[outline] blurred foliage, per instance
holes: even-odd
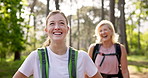
[[[78,44],[77,41],[78,43],[78,38],[80,39],[79,42],[80,40],[79,46],[80,44],[80,49],[87,51],[88,48],[91,43],[95,43],[95,39],[96,39],[94,35],[95,34],[94,32],[96,25],[100,22],[101,18],[101,9],[96,7],[90,6],[84,6],[82,7],[76,11],[79,12],[79,17],[77,13],[77,15],[73,15],[72,18],[73,18],[72,20],[74,21],[71,21],[75,24],[72,26],[72,42],[73,40],[72,44],[73,44],[72,46],[76,48],[77,48]],[[108,12],[109,11],[105,9],[105,14],[104,14],[106,17],[106,19],[109,19],[107,14]],[[78,26],[78,18],[79,20],[80,25],[79,23],[79,29]],[[80,34],[77,33],[80,32]],[[73,43],[74,42],[76,43]]]
[[[31,8],[33,1],[27,0],[0,0],[0,48],[0,58],[2,59],[8,57],[18,51],[22,53],[22,55],[28,55],[31,51],[36,49],[37,47],[41,47],[42,43],[44,42],[46,38],[45,34],[44,33],[41,37],[38,32],[43,32],[43,27],[45,26],[46,6],[46,5],[41,2],[38,1],[35,6],[34,11],[34,12],[25,16],[26,18],[22,18],[23,11],[26,6],[29,10]],[[77,15],[72,15],[72,35],[73,47],[77,48],[78,42],[78,38],[79,36],[80,45],[80,49],[87,51],[88,48],[91,43],[94,43],[96,38],[94,36],[94,29],[101,19],[101,8],[99,8],[95,6],[82,6],[82,7],[78,9],[79,13],[79,19]],[[134,8],[134,10],[127,13],[126,24],[126,29],[127,37],[130,53],[131,54],[135,54],[144,55],[148,57],[148,32],[140,32],[140,37],[141,49],[138,49],[138,40],[137,35],[138,37],[138,32],[134,30],[138,28],[138,22],[142,23],[143,22],[147,21],[147,14],[148,9],[147,5],[148,1],[146,0],[137,0],[132,3],[136,8]],[[33,22],[36,22],[36,26],[33,26],[29,25],[30,21],[31,20],[26,17],[30,17],[28,16],[36,17],[36,20]],[[105,8],[104,7],[105,19],[109,19],[109,9]],[[78,18],[80,23],[80,27],[79,29],[80,33],[78,36],[78,24],[77,26]],[[28,40],[24,38],[29,34],[28,39]],[[138,13],[136,12],[139,11],[142,9],[142,11]],[[29,33],[27,34],[26,33],[26,29]],[[36,31],[32,30],[36,28]],[[34,36],[34,33],[36,33],[36,36]],[[27,19],[27,22],[24,21]],[[32,45],[36,45],[35,47]],[[28,27],[29,30],[27,30]],[[132,22],[130,23],[127,22]],[[36,42],[35,40],[36,37]]]
[[[0,58],[6,58],[6,53],[8,53],[9,51],[9,53],[18,51],[21,52],[25,47],[23,45],[25,41],[24,40],[23,33],[24,33],[23,29],[23,25],[21,23],[25,20],[21,17],[22,9],[21,11],[23,4],[22,6],[21,0],[1,0],[0,5],[0,21],[1,19],[0,24],[0,46],[1,44],[0,51]]]
[[[148,18],[147,17],[148,7],[145,6],[148,6],[148,1],[146,0],[141,0],[143,1],[139,0],[137,0],[132,3],[136,8],[135,7],[133,11],[132,9],[129,13],[129,17],[128,15],[126,22],[127,22],[126,28],[127,26],[126,34],[127,32],[127,37],[130,53],[131,54],[146,55],[144,56],[148,57],[148,31],[143,31],[143,30],[141,31],[142,26],[143,24],[141,23],[146,22],[147,22]],[[140,36],[140,41],[138,37],[138,36]],[[139,41],[140,43],[139,45],[138,43]],[[140,49],[138,46],[140,45]],[[138,33],[139,32],[141,33]]]
[[[47,36],[46,37],[43,33],[41,37],[39,32],[43,32],[43,27],[45,27],[44,20],[45,22],[46,10],[46,5],[41,2],[37,2],[33,13],[26,15],[24,19],[21,17],[24,12],[23,11],[26,6],[29,10],[30,9],[33,2],[34,1],[28,0],[0,0],[0,78],[11,78],[12,76],[17,70],[26,57],[31,51],[37,49],[35,48],[41,47]],[[148,30],[144,32],[140,32],[140,37],[141,49],[138,49],[138,40],[137,35],[138,37],[138,32],[134,30],[138,28],[138,23],[140,23],[144,22],[148,20],[147,15],[148,17],[148,1],[146,0],[133,0],[136,1],[131,4],[135,6],[136,7],[133,11],[129,11],[126,15],[126,29],[127,37],[130,53],[128,57],[129,62],[132,62],[131,66],[136,66],[131,69],[134,70],[139,71],[143,71],[145,70],[142,70],[147,68],[147,66],[145,62],[147,62],[148,54]],[[101,8],[100,8],[93,6],[82,6],[82,7],[78,9],[79,13],[79,18],[78,17],[77,15],[72,15],[72,39],[73,47],[77,48],[78,36],[80,39],[80,49],[87,51],[87,49],[91,43],[94,43],[96,38],[94,36],[94,29],[101,19]],[[13,62],[14,56],[15,51],[19,51],[22,55],[22,60]],[[36,21],[36,26],[32,26],[29,24],[30,20],[30,19],[27,19],[28,15],[37,17],[36,18],[35,23]],[[105,19],[109,19],[109,9],[104,7]],[[29,33],[28,40],[24,40],[27,34],[24,32],[26,32],[27,27],[30,30],[27,30]],[[79,32],[80,30],[80,35],[78,35],[78,31],[77,24],[78,20],[79,19],[80,25]],[[33,28],[36,28],[36,32],[34,32]],[[37,33],[35,37],[34,33]],[[36,41],[33,39],[37,38]],[[139,13],[136,11],[140,11]],[[26,19],[28,20],[25,22]],[[33,46],[36,45],[36,47]],[[133,55],[135,56],[130,56]]]
[[[12,78],[12,77],[14,74],[18,69],[20,67],[24,60],[19,60],[14,62],[12,58],[12,61],[6,62],[8,61],[0,61],[0,78]]]
[[[131,55],[127,57],[128,61],[128,67],[130,71],[131,72],[135,72],[133,73],[138,72],[139,72],[143,73],[148,72],[148,58],[146,56],[138,55]]]

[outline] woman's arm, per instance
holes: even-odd
[[[85,78],[102,78],[101,74],[98,72],[92,77],[88,77],[88,75],[85,75]]]
[[[98,72],[92,77],[90,78],[102,78],[101,74]]]
[[[88,54],[92,59],[92,56],[95,44],[91,44],[88,50]]]
[[[88,51],[88,55],[92,58],[92,56],[95,44],[91,44],[89,47]],[[88,75],[85,75],[85,78],[102,78],[101,74],[98,72],[92,77],[88,77]]]
[[[129,75],[128,67],[127,58],[127,53],[125,48],[122,44],[121,46],[121,54],[122,52],[121,57],[121,61],[120,59],[121,63],[121,66],[123,78],[130,78]]]
[[[13,78],[29,78],[26,76],[22,73],[18,71],[14,74]]]
[[[16,73],[14,74],[13,78],[26,78],[32,75],[33,75],[33,70],[36,63],[35,62],[36,57],[37,53],[38,52],[31,52],[22,64]]]

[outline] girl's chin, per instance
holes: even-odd
[[[65,39],[61,38],[55,38],[52,40],[57,41],[63,41]]]
[[[100,41],[104,42],[108,41],[108,39],[103,39]]]

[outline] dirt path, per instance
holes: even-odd
[[[148,78],[148,62],[141,62],[132,61],[128,62],[130,66],[131,65],[137,66],[137,70],[139,66],[140,68],[141,66],[146,68],[144,68],[144,70],[143,68],[141,72],[137,72],[132,68],[129,67],[130,77],[131,78]],[[143,73],[143,71],[144,71],[144,72]]]
[[[130,76],[130,78],[148,78],[148,72],[142,73],[132,73],[131,71]]]

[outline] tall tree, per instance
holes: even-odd
[[[47,6],[46,17],[48,15],[49,11],[49,0],[47,0]]]
[[[110,15],[110,20],[114,26],[115,27],[115,31],[116,31],[115,22],[115,18],[114,13],[115,13],[114,9],[115,5],[115,0],[110,0],[110,12],[109,17]]]
[[[120,23],[119,24],[120,28],[119,26],[120,30],[120,34],[121,38],[120,39],[122,40],[120,40],[122,44],[124,44],[126,48],[127,52],[128,53],[129,53],[127,40],[126,31],[125,17],[124,9],[125,1],[123,0],[119,0],[118,5],[119,10],[121,14],[120,15],[119,21]]]
[[[104,0],[102,0],[101,3],[102,4],[101,9],[102,10],[101,13],[102,20],[106,19],[103,17],[105,16],[104,11]]]
[[[29,25],[31,21],[30,18],[31,20],[31,15],[33,14],[35,5],[36,5],[37,1],[38,0],[33,0],[33,3],[31,0],[31,3],[29,5],[30,11],[28,24],[27,29],[26,38],[26,42],[28,40],[28,36],[30,27]]]
[[[33,13],[34,14],[33,18],[33,22],[34,20],[33,25],[34,23],[33,27],[34,25],[34,32],[33,39],[34,37],[33,42],[33,47],[35,50],[36,46],[36,15],[34,13],[35,11],[35,9],[34,9],[38,1],[37,0],[33,0],[33,2],[30,6],[31,10],[30,8],[30,12],[29,19]],[[31,21],[32,20],[28,21],[31,22]],[[29,28],[30,28],[30,27],[29,26]],[[29,34],[29,31],[28,32]]]
[[[69,45],[72,46],[72,29],[71,31],[72,26],[71,23],[72,19],[72,15],[70,15],[69,18],[70,31],[69,36]],[[72,8],[72,0],[70,0],[70,8]]]
[[[14,52],[15,56],[14,55],[14,60],[19,60],[20,58],[20,54],[23,49],[24,49],[24,45],[23,47],[25,40],[24,42],[23,33],[23,26],[22,24],[24,20],[21,16],[22,11],[22,7],[23,5],[21,1],[22,0],[16,0],[18,1],[14,0],[9,1],[7,0],[2,0],[1,3],[2,4],[3,4],[1,9],[0,20],[1,18],[0,26],[1,24],[0,28],[1,30],[0,35],[1,33],[0,42],[1,43],[2,43],[3,48],[7,48],[6,52],[7,51],[9,51]],[[0,50],[3,51],[5,50]],[[5,51],[4,53],[6,53]]]
[[[72,46],[72,29],[71,31],[72,26],[71,23],[72,19],[72,15],[70,15],[69,18],[70,31],[69,36],[69,45]]]
[[[80,46],[80,37],[79,39],[80,31],[80,26],[79,13],[79,8],[77,11],[77,24],[78,28],[77,26],[78,39],[77,49],[79,50]]]
[[[99,9],[95,7],[84,6],[80,8],[79,11],[79,29],[80,33],[78,36],[78,28],[77,24],[78,26],[77,22],[78,24],[78,20],[77,16],[78,17],[77,15],[73,16],[73,22],[75,23],[73,27],[71,28],[73,29],[72,36],[73,40],[71,40],[75,43],[73,43],[73,47],[76,47],[77,49],[78,38],[79,36],[79,48],[85,50],[87,50],[89,45],[90,45],[90,44],[95,42],[94,31],[95,28],[98,23],[100,22],[101,18],[100,19],[101,15],[101,9]],[[106,9],[105,15],[107,15],[108,11]],[[96,20],[97,18],[97,22]]]
[[[56,11],[57,10],[59,10],[59,0],[55,0]]]
[[[34,33],[33,37],[34,35],[34,39],[33,46],[34,44],[33,48],[36,49],[36,40],[37,42],[36,37],[36,16],[34,14],[33,21],[34,19],[33,25],[34,23]]]
[[[137,13],[137,18],[139,18],[137,19],[137,24],[138,24],[138,36],[137,36],[137,39],[138,39],[138,48],[140,50],[141,49],[141,39],[140,36],[141,36],[140,28],[141,28],[141,22],[142,20],[145,20],[145,16],[147,11],[148,12],[148,10],[146,11],[143,9],[148,8],[148,6],[145,6],[148,5],[148,1],[144,0],[142,1],[141,0],[137,2],[137,6],[139,6],[137,9],[139,9],[140,10],[140,13],[139,14]],[[145,4],[146,3],[146,5]],[[144,11],[143,11],[144,10]]]

